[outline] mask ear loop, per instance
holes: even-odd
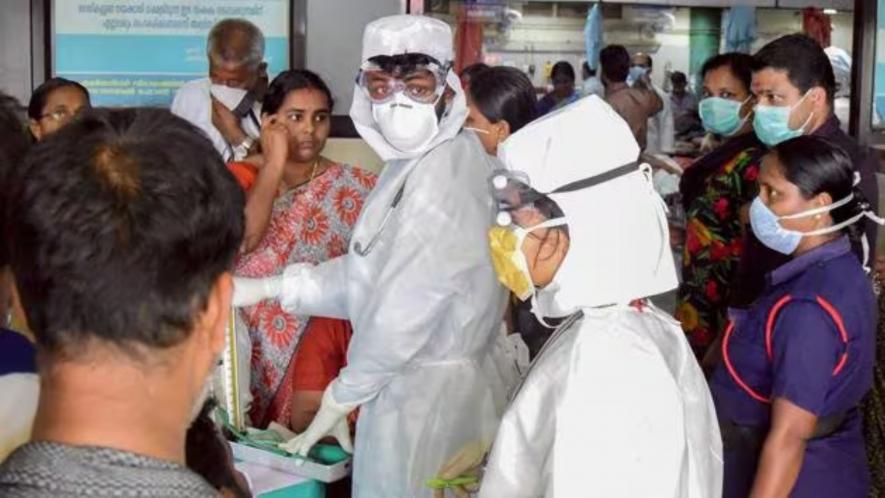
[[[747,115],[742,118],[739,124],[734,131],[725,136],[732,137],[745,126],[754,112],[755,107],[751,107],[750,111]],[[740,106],[738,109],[738,113],[740,116],[740,112],[747,103],[753,98],[751,94],[748,98],[741,102]]]
[[[799,130],[805,134],[806,128],[811,121],[814,116],[814,111],[811,112],[805,122],[800,126]],[[790,111],[790,115],[792,115],[793,110],[803,103],[809,94],[811,90],[807,91],[800,100],[800,101],[795,104]]]

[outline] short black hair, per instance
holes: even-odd
[[[442,66],[442,62],[431,56],[420,53],[406,53],[391,56],[387,55],[380,55],[369,58],[368,62],[375,64],[383,71],[394,74],[404,74],[409,72],[418,66],[422,66],[432,64]]]
[[[825,138],[809,135],[805,135],[783,142],[773,147],[771,153],[776,155],[783,168],[784,177],[798,188],[804,198],[809,199],[825,192],[829,194],[834,202],[854,194],[853,200],[847,204],[833,210],[830,214],[835,225],[845,221],[864,211],[870,210],[871,206],[859,189],[854,187],[854,178],[855,172],[850,155],[841,148]],[[862,233],[860,223],[845,228],[854,239]]]
[[[570,63],[566,61],[557,61],[553,66],[551,72],[551,80],[555,80],[560,77],[570,80],[573,82],[575,81],[576,77],[574,69]]]
[[[235,470],[230,448],[222,432],[212,419],[211,415],[217,404],[213,398],[208,398],[204,404],[199,414],[193,421],[186,434],[185,449],[186,466],[204,479],[214,488],[218,490],[226,489],[232,491],[237,498],[250,496],[247,490],[242,490],[234,475]]]
[[[15,98],[0,92],[0,192],[8,192],[6,181],[13,169],[19,167],[22,160],[26,153],[30,143],[24,124],[20,118],[21,106]],[[7,246],[11,241],[6,237],[0,237],[0,270],[8,265]],[[5,227],[4,206],[0,201],[0,227]]]
[[[671,74],[670,80],[672,84],[677,85],[675,84],[680,84],[684,85],[687,84],[687,78],[684,72],[676,71]]]
[[[470,65],[462,69],[459,75],[460,78],[468,78],[472,83],[472,79],[476,77],[480,73],[491,68],[486,63],[478,62]]]
[[[82,345],[93,339],[112,345],[140,360],[141,346],[166,349],[188,338],[198,313],[205,307],[209,292],[219,276],[230,270],[244,233],[244,194],[210,142],[197,128],[166,110],[143,108],[139,109],[93,109],[33,148],[22,166],[14,171],[9,182],[7,234],[15,241],[10,252],[10,262],[30,326],[42,351],[67,357],[78,354]]]
[[[33,92],[30,99],[27,112],[30,119],[39,120],[43,114],[43,111],[50,96],[54,91],[63,88],[72,87],[81,91],[89,102],[91,97],[87,88],[78,82],[59,77],[55,77],[47,80],[36,88]]]
[[[734,52],[715,55],[707,60],[703,65],[701,69],[701,76],[704,77],[710,72],[723,67],[728,67],[734,77],[741,81],[748,92],[751,90],[753,68],[755,63],[752,55]]]
[[[512,133],[517,131],[537,117],[537,100],[534,86],[527,76],[520,70],[510,67],[495,67],[479,73],[470,82],[469,92],[473,102],[486,119],[493,123],[503,120],[507,122]]]
[[[630,70],[630,55],[624,46],[620,45],[609,45],[600,52],[600,65],[604,76],[611,82],[618,83],[626,81]]]
[[[596,69],[591,69],[587,61],[582,62],[582,71],[585,76],[588,77],[596,76]]]
[[[334,106],[334,101],[330,89],[321,77],[314,72],[304,69],[295,69],[281,72],[274,79],[269,86],[262,104],[262,113],[267,114],[276,114],[289,93],[297,90],[310,89],[318,90],[326,96],[328,104],[328,109],[331,111]]]
[[[826,90],[828,101],[832,104],[836,90],[835,75],[829,59],[821,46],[813,39],[803,34],[790,34],[777,39],[767,44],[754,55],[754,72],[769,68],[785,71],[791,83],[803,93],[818,85]]]

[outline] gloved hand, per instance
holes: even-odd
[[[353,454],[353,449],[347,417],[351,411],[356,408],[356,405],[344,405],[337,402],[332,393],[333,382],[325,389],[320,408],[310,425],[304,432],[285,443],[279,444],[280,448],[292,454],[299,455],[306,458],[310,450],[318,441],[327,436],[331,436],[336,438],[344,451]]]
[[[255,279],[249,278],[234,277],[234,290],[232,300],[232,307],[242,307],[256,304],[263,300],[274,298],[278,297],[282,292],[283,286],[283,276],[275,276],[273,277]]]
[[[464,477],[474,477],[478,480],[473,484],[465,485],[453,485],[449,487],[457,498],[468,498],[470,494],[478,491],[480,472],[484,461],[489,450],[489,445],[480,441],[474,441],[464,445],[459,451],[440,467],[436,478],[445,481],[449,481]],[[445,498],[445,488],[435,488],[434,493],[434,498]]]

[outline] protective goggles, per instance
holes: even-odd
[[[374,104],[382,104],[393,100],[397,93],[401,93],[416,103],[425,104],[433,104],[437,102],[444,92],[448,68],[435,63],[419,64],[411,64],[406,66],[384,67],[372,62],[367,62],[361,69],[357,77],[357,85]]]
[[[535,208],[537,203],[551,195],[571,192],[588,188],[601,184],[627,174],[638,171],[638,162],[632,162],[600,174],[573,182],[564,185],[546,193],[539,192],[530,187],[528,175],[520,171],[498,170],[492,173],[489,178],[489,188],[497,207],[497,224],[504,226],[513,224],[525,226],[528,221],[529,213]]]

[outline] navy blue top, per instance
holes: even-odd
[[[728,342],[727,355],[737,375],[754,391],[764,397],[784,398],[819,417],[851,411],[849,418],[838,433],[808,442],[802,469],[792,496],[866,496],[866,462],[859,414],[854,409],[871,387],[875,350],[877,307],[871,284],[845,236],[797,257],[768,274],[766,290],[753,306],[745,310],[729,310],[735,327]],[[765,428],[769,426],[771,405],[757,400],[739,386],[723,361],[711,380],[711,389],[719,418],[738,424]],[[792,299],[778,311],[772,334],[772,358],[768,356],[765,339],[767,320],[773,306],[788,294]],[[848,338],[847,347],[833,318],[818,301],[818,296],[831,304],[843,321]],[[834,376],[834,371],[847,350],[847,360],[840,372]],[[726,474],[729,468],[729,456],[726,452]],[[726,487],[733,485],[727,474]]]
[[[27,338],[20,334],[6,329],[0,328],[0,375],[16,373],[36,373],[36,354],[34,346]]]

